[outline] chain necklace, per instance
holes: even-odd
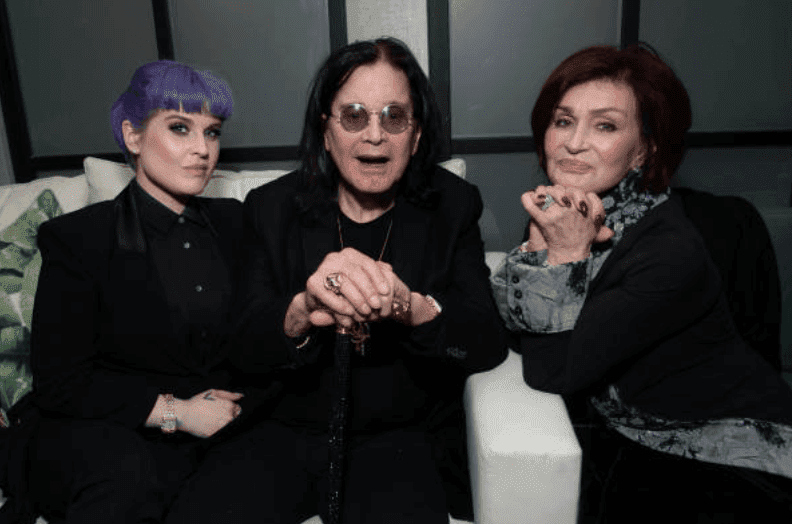
[[[380,261],[382,260],[385,250],[389,240],[393,223],[393,218],[391,217],[388,227],[385,239],[380,252],[379,256],[377,260]],[[341,248],[343,250],[345,246],[342,231],[340,219],[340,213],[337,217],[337,225],[339,237]]]
[[[366,341],[370,336],[369,322],[356,322],[351,329],[350,333],[356,352],[365,357],[365,347]],[[393,218],[391,217],[384,242],[377,260],[381,262],[389,240],[393,223]],[[342,231],[339,212],[337,216],[337,225],[341,249],[343,250],[345,246]]]

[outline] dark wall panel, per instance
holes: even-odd
[[[104,152],[117,150],[110,131],[109,108],[126,85],[134,69],[142,63],[158,58],[151,3],[147,2],[88,0],[7,0],[7,6],[33,156],[78,154],[88,152]]]
[[[450,0],[451,107],[452,138],[530,136],[530,113],[544,80],[558,63],[573,52],[590,45],[619,43],[619,0],[580,0],[559,2],[555,0],[505,0],[494,3],[489,0]]]
[[[692,132],[710,132],[784,130],[792,129],[792,3],[788,0],[765,0],[750,2],[739,0],[641,0],[640,15],[640,37],[654,46],[674,68],[691,96],[694,117]]]
[[[281,146],[298,144],[300,135],[308,86],[319,66],[330,51],[330,39],[327,1],[296,2],[292,0],[268,0],[264,2],[230,2],[226,0],[169,0],[174,38],[175,59],[203,68],[210,69],[228,81],[234,94],[235,112],[224,128],[223,147]]]

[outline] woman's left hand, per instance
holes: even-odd
[[[601,199],[593,192],[585,193],[578,188],[557,186],[539,186],[533,191],[526,192],[522,197],[523,206],[531,214],[531,244],[537,243],[540,249],[547,249],[547,261],[551,266],[584,259],[589,256],[591,244],[605,241],[613,236],[613,231],[603,225],[605,214]],[[553,204],[543,210],[543,204],[549,196],[553,199]],[[541,235],[535,239],[536,234]]]

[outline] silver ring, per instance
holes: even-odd
[[[341,295],[342,293],[340,288],[342,281],[342,274],[338,272],[327,274],[324,285],[327,290],[331,291],[337,295]]]
[[[541,208],[542,212],[548,208],[556,202],[554,198],[549,194],[547,194],[544,203]]]

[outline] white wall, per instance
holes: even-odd
[[[426,0],[346,0],[348,42],[377,38],[383,36],[392,36],[404,41],[416,57],[424,72],[429,76],[429,65],[427,10]]]

